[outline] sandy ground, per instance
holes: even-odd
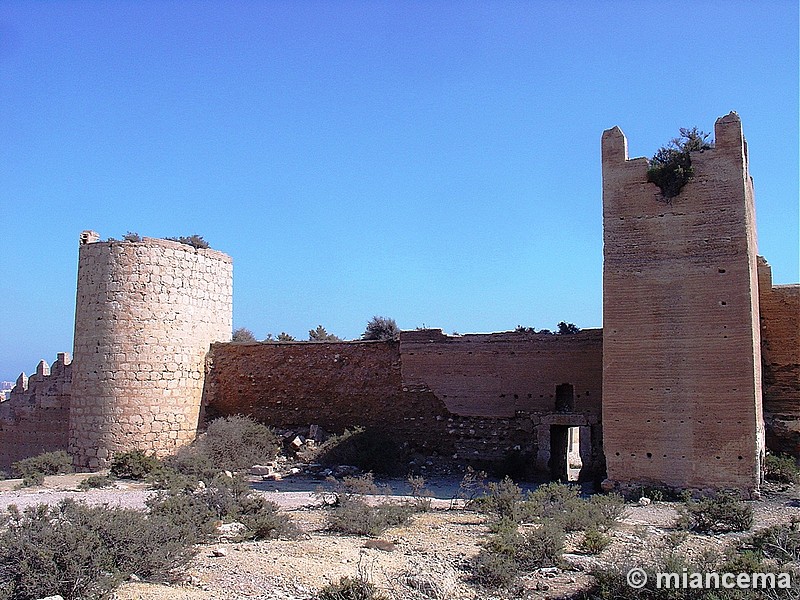
[[[393,543],[393,552],[364,547],[368,538],[330,534],[325,528],[325,512],[314,495],[318,482],[302,479],[253,484],[258,491],[279,504],[306,533],[301,540],[203,544],[180,581],[167,585],[138,582],[125,583],[117,592],[117,600],[230,599],[311,600],[321,587],[344,576],[366,575],[392,599],[419,599],[435,597],[434,588],[450,600],[473,600],[499,598],[469,582],[469,562],[479,551],[488,531],[483,517],[451,501],[458,486],[454,481],[434,481],[434,511],[416,515],[408,525],[387,531],[382,538]],[[612,531],[612,544],[596,558],[575,553],[583,534],[577,533],[567,537],[567,568],[541,571],[525,576],[523,598],[557,598],[589,585],[591,578],[584,570],[599,562],[622,558],[635,564],[653,555],[672,531],[677,514],[674,504],[655,502],[648,506],[628,505],[621,525]],[[86,475],[47,477],[44,486],[15,491],[16,480],[0,481],[0,509],[12,504],[22,507],[43,502],[54,503],[65,497],[92,503],[141,508],[150,493],[142,483],[120,482],[112,489],[77,491],[77,485]],[[797,487],[754,503],[756,529],[800,517]],[[745,534],[729,534],[709,536],[688,535],[679,548],[689,556],[708,548],[721,548]],[[428,596],[413,591],[406,583],[428,591]],[[399,492],[404,492],[398,481],[394,483]],[[213,555],[221,548],[225,556]]]

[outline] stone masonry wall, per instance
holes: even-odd
[[[0,403],[0,470],[9,471],[13,462],[46,452],[67,449],[70,399],[71,373],[72,369],[70,356],[66,353],[59,353],[51,368],[43,359],[38,365],[35,373],[29,377],[24,374],[20,375],[8,400]]]
[[[715,122],[715,149],[691,154],[695,175],[677,196],[665,201],[656,186],[646,181],[647,159],[628,159],[625,135],[617,127],[603,133],[604,310],[603,427],[609,478],[623,484],[652,483],[684,488],[735,488],[748,492],[758,488],[764,443],[761,397],[761,367],[753,192],[747,166],[747,151],[738,115],[731,113]]]
[[[768,449],[777,453],[788,453],[800,459],[800,285],[772,285],[771,268],[763,258],[759,257],[759,299],[761,314],[761,328],[763,371],[763,405],[766,430],[766,441]]]
[[[96,235],[85,235],[79,253],[78,275],[69,449],[77,466],[94,468],[105,465],[114,452],[137,448],[163,456],[194,439],[199,416],[206,356],[212,342],[230,340],[232,327],[232,260],[222,253],[161,239],[146,238],[141,242],[89,242]]]
[[[210,355],[205,394],[206,418],[244,413],[272,426],[290,427],[316,424],[333,433],[357,426],[383,431],[421,451],[471,461],[501,461],[514,452],[526,457],[541,471],[547,470],[551,425],[583,427],[584,480],[592,478],[603,470],[599,420],[602,342],[599,330],[572,336],[535,336],[510,333],[449,338],[438,331],[403,332],[399,342],[284,343],[214,344]],[[555,383],[574,382],[579,395],[574,412],[555,413]],[[472,408],[462,402],[466,369],[474,372],[472,383],[484,379],[473,397]],[[523,397],[514,405],[513,394]],[[475,400],[482,393],[483,402]]]

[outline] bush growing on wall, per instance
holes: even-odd
[[[183,244],[189,245],[195,248],[200,249],[205,249],[210,247],[208,242],[201,236],[196,234],[190,236],[168,237],[164,239],[179,242]]]
[[[242,327],[237,329],[233,331],[232,338],[232,342],[239,343],[248,343],[257,341],[252,331],[246,328]]]
[[[394,319],[378,316],[374,316],[368,323],[365,331],[362,335],[362,339],[367,340],[392,340],[399,336],[400,331]]]
[[[328,333],[322,325],[318,325],[315,329],[309,330],[309,341],[317,341],[338,342],[343,341],[339,337],[333,334]]]
[[[647,172],[647,180],[659,187],[664,198],[668,199],[677,196],[683,187],[694,174],[690,156],[692,152],[700,152],[713,147],[713,143],[708,140],[709,134],[695,128],[680,128],[680,136],[671,140],[667,145],[660,148],[649,162],[649,168]]]

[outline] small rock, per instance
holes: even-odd
[[[267,475],[271,474],[274,470],[272,466],[268,465],[253,465],[248,472],[252,475]]]
[[[289,471],[289,473],[293,475],[298,474],[301,472],[301,469],[297,467],[292,467]]]
[[[219,524],[215,529],[222,539],[231,539],[239,537],[247,528],[244,524],[237,522]]]
[[[270,473],[272,474],[264,475],[262,476],[262,480],[267,481],[278,481],[282,479],[280,473]]]
[[[53,595],[55,596],[50,596],[39,599],[37,600],[64,600],[62,596],[60,595]]]
[[[130,575],[128,579],[133,582],[136,582],[141,581],[141,578],[139,577],[135,574],[130,574]]]
[[[615,480],[608,479],[604,479],[600,485],[602,491],[608,493],[614,491],[616,484]]]
[[[651,504],[651,499],[647,497],[641,496],[638,502],[640,506],[647,506]]]
[[[228,555],[228,551],[227,549],[222,547],[220,547],[212,549],[211,554],[214,557],[224,557]]]
[[[297,436],[289,443],[290,447],[296,450],[299,450],[303,445],[303,440],[301,436]]]

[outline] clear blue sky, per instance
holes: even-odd
[[[712,131],[715,118],[736,109],[742,117],[755,181],[760,252],[772,263],[776,282],[798,282],[798,9],[796,1],[449,2],[277,2],[3,1],[0,5],[0,283],[0,379],[11,379],[72,346],[78,235],[85,228],[118,238],[130,231],[154,237],[198,234],[234,258],[234,326],[248,326],[259,338],[284,331],[303,339],[318,323],[344,338],[358,337],[373,314],[394,317],[404,330],[424,325],[465,332],[508,330],[518,325],[553,328],[562,319],[587,327],[601,326],[602,259],[600,137],[603,130],[618,124],[628,136],[631,156],[650,156],[684,125]]]

